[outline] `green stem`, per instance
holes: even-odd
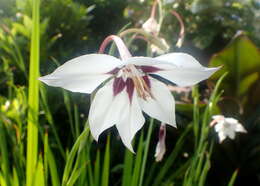
[[[143,35],[147,40],[153,44],[154,44],[164,51],[168,51],[168,49],[162,42],[158,37],[151,34],[142,29],[135,28],[132,28],[125,30],[118,35],[123,38],[124,36],[129,34],[131,33],[135,33],[135,34],[137,33]]]
[[[27,140],[27,150],[26,173],[26,186],[33,186],[33,180],[35,176],[35,172],[37,164],[38,142],[38,121],[39,89],[39,84],[37,79],[39,76],[39,53],[40,35],[39,26],[40,22],[39,17],[40,17],[39,12],[40,0],[33,0],[32,3],[33,10],[32,15],[33,24],[32,29],[31,41],[30,58],[29,81],[28,107],[29,107],[28,111]]]

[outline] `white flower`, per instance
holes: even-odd
[[[160,127],[159,134],[159,138],[158,143],[157,143],[154,157],[156,158],[156,162],[158,162],[162,160],[166,151],[166,146],[165,142],[166,136],[166,127],[164,123],[162,123]]]
[[[246,133],[247,132],[243,126],[236,119],[228,117],[224,117],[223,115],[216,115],[211,118],[215,119],[211,122],[216,124],[214,127],[215,130],[218,134],[219,139],[220,143],[228,137],[233,140],[235,137],[235,133],[238,132]]]
[[[142,27],[146,32],[151,33],[157,36],[159,33],[159,26],[157,22],[154,17],[150,17],[142,26]]]
[[[124,144],[127,148],[133,152],[131,142],[137,131],[142,128],[145,121],[142,111],[151,117],[176,128],[175,115],[175,103],[174,98],[165,84],[150,76],[153,74],[160,76],[180,86],[186,86],[193,85],[207,78],[219,69],[217,68],[207,68],[200,65],[198,61],[188,54],[182,53],[171,53],[154,58],[146,57],[132,57],[120,38],[112,36],[118,46],[122,60],[106,54],[94,54],[84,55],[73,59],[65,63],[56,69],[53,73],[39,78],[43,82],[51,86],[60,87],[74,92],[78,92],[90,94],[96,89],[98,89],[91,105],[89,113],[89,123],[91,132],[96,141],[100,134],[105,130],[115,125]],[[107,82],[102,87],[100,86],[103,82]]]

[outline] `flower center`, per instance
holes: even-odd
[[[153,98],[151,91],[151,89],[150,80],[149,80],[147,75],[145,75],[142,71],[137,69],[134,65],[127,65],[125,69],[126,73],[133,81],[135,89],[136,89],[137,95],[145,100],[150,97]]]
[[[147,75],[141,70],[143,69],[138,69],[135,65],[131,64],[129,64],[120,69],[115,70],[114,69],[112,73],[116,75],[115,80],[114,78],[113,88],[114,96],[115,96],[126,88],[126,93],[127,91],[128,95],[131,102],[134,90],[136,90],[138,96],[143,99],[147,101],[147,98],[153,98],[151,91],[151,84],[149,79]]]
[[[147,75],[143,73],[143,71],[137,69],[134,65],[130,64],[128,65],[127,65],[122,69],[123,73],[124,74],[125,74],[127,78],[130,78],[133,82],[135,90],[136,88],[137,94],[137,95],[145,100],[150,97],[152,98],[153,97],[151,92],[150,81]]]

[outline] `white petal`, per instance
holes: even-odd
[[[223,130],[223,121],[221,121],[217,123],[214,128],[216,132],[221,132],[219,131]]]
[[[219,141],[221,144],[224,139],[225,141],[226,135],[223,131],[222,131],[221,131],[218,133]]]
[[[156,72],[153,73],[156,74],[180,86],[188,86],[193,85],[201,81],[206,79],[219,69],[220,68],[207,68],[200,65],[198,61],[190,55],[182,53],[171,53],[169,54],[162,55],[160,56],[155,58],[141,57],[133,57],[128,59],[123,63],[128,64],[143,65],[157,67],[155,68],[162,69]]]
[[[161,63],[162,63],[166,64],[165,63],[155,59],[155,58],[148,57],[144,57],[140,56],[141,57],[134,57],[128,58],[124,61],[122,62],[125,64],[133,64],[138,66],[139,65],[143,65],[150,66],[157,65]]]
[[[151,84],[151,92],[153,96],[153,98],[147,98],[147,100],[145,100],[141,98],[139,98],[139,102],[141,107],[143,111],[151,117],[156,119],[164,123],[166,123],[174,127],[176,127],[175,114],[175,103],[174,98],[169,90],[166,85],[152,78],[150,78]]]
[[[122,109],[120,120],[116,125],[117,128],[122,141],[127,148],[132,152],[134,152],[134,151],[131,144],[133,138],[137,132],[138,131],[141,129],[145,122],[141,109],[137,100],[137,97],[135,91],[134,91],[131,104],[129,103],[124,107]],[[121,92],[123,93],[120,93],[122,97],[122,99],[128,99],[129,101],[127,93],[124,91]]]
[[[99,135],[105,130],[109,128],[115,124],[119,132],[119,134],[124,144],[130,151],[134,152],[132,147],[131,142],[135,134],[143,125],[145,121],[140,108],[138,104],[137,99],[134,92],[133,96],[131,105],[129,100],[128,95],[125,90],[121,92],[114,97],[113,95],[113,91],[112,87],[113,81],[111,81],[103,87],[98,91],[91,105],[89,116],[89,123],[91,132],[96,141],[98,139]]]
[[[233,130],[228,130],[227,129],[226,134],[229,138],[233,140],[235,137],[235,131]]]
[[[208,78],[215,72],[220,68],[207,68],[202,66],[195,58],[190,55],[183,53],[170,53],[154,58],[156,59],[165,62],[167,62],[173,65],[172,67],[168,65],[164,64],[161,64],[157,66],[158,68],[165,69],[164,71],[159,71],[154,74],[156,74],[163,77],[163,78],[167,79],[180,86],[188,86],[193,85],[199,82]]]
[[[116,67],[123,64],[120,60],[112,56],[107,55],[103,54],[91,54],[89,55],[84,55],[73,59],[65,63],[59,67],[52,73],[48,75],[38,78],[43,82],[51,86],[60,87],[75,92],[90,93],[100,85],[104,81],[112,75],[106,73],[112,70]]]
[[[170,63],[179,67],[195,68],[202,67],[202,66],[195,58],[188,54],[184,53],[167,53],[169,54],[160,55],[162,56],[155,57],[155,59],[166,62]]]
[[[245,128],[244,128],[242,124],[238,123],[235,128],[235,131],[238,132],[242,132],[246,133],[247,132]]]
[[[118,111],[119,107],[117,107],[113,104],[114,102],[113,92],[112,87],[112,82],[110,80],[106,85],[98,90],[91,104],[89,114],[89,122],[90,130],[94,139],[98,141],[99,135],[105,130],[113,126],[116,122],[115,116],[116,117],[118,117]],[[116,112],[114,113],[114,108]]]

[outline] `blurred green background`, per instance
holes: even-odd
[[[245,135],[241,133],[235,141],[227,140],[222,144],[218,144],[214,130],[210,129],[208,137],[212,139],[215,143],[210,160],[210,168],[204,185],[217,186],[228,185],[231,177],[236,170],[237,176],[234,185],[243,186],[247,185],[254,186],[260,185],[260,54],[259,50],[260,42],[260,0],[160,0],[165,14],[159,36],[165,39],[170,47],[169,52],[186,52],[192,55],[206,66],[224,66],[209,81],[201,83],[198,87],[199,96],[198,101],[201,113],[207,104],[211,93],[217,80],[226,72],[229,73],[220,86],[220,90],[224,91],[213,113],[221,114],[237,118],[249,132]],[[106,36],[119,33],[121,29],[136,28],[141,28],[143,23],[149,18],[153,0],[42,0],[40,6],[40,74],[44,75],[49,73],[69,59],[80,55],[97,52],[100,45]],[[0,180],[17,178],[21,182],[17,185],[23,185],[25,178],[24,170],[25,164],[25,158],[28,103],[27,99],[28,89],[30,42],[32,26],[32,0],[0,0],[0,131],[0,161],[1,165]],[[87,120],[90,96],[41,85],[40,92],[39,132],[41,136],[39,140],[39,154],[45,154],[46,147],[45,141],[48,134],[48,145],[56,162],[56,178],[61,178],[68,155],[70,150],[83,129]],[[177,155],[177,160],[173,163],[166,160],[176,146],[176,142],[188,125],[193,122],[193,101],[190,93],[183,100],[184,94],[174,92],[175,98],[180,102],[176,107],[178,129],[167,127],[167,150],[164,161],[158,163],[154,162],[153,152],[149,152],[147,170],[151,168],[152,172],[146,171],[144,185],[151,185],[156,174],[163,166],[167,171],[158,179],[159,185],[181,185],[182,181],[189,166],[188,161],[194,152],[194,138],[193,134],[187,136]],[[120,177],[124,168],[125,149],[117,136],[117,132],[112,128],[110,155],[110,166],[109,185],[121,185],[123,181]],[[93,142],[90,136],[87,143],[92,144],[87,151],[92,159],[85,164],[92,164],[93,172],[99,172],[94,168],[100,160],[96,153],[105,154],[106,150],[108,132],[104,132],[99,143]],[[133,40],[130,49],[133,55],[147,55],[149,44],[142,40]],[[176,47],[180,26],[176,17],[171,14],[172,9],[181,16],[185,26],[185,37],[182,47]],[[154,125],[150,148],[155,149],[159,125]],[[45,185],[53,185],[53,173],[50,169],[52,179],[46,176]],[[76,185],[86,185],[83,178]],[[147,134],[148,126],[143,129],[143,134]],[[142,139],[141,131],[136,138]],[[94,181],[94,185],[103,184]],[[98,165],[101,176],[102,168]]]

